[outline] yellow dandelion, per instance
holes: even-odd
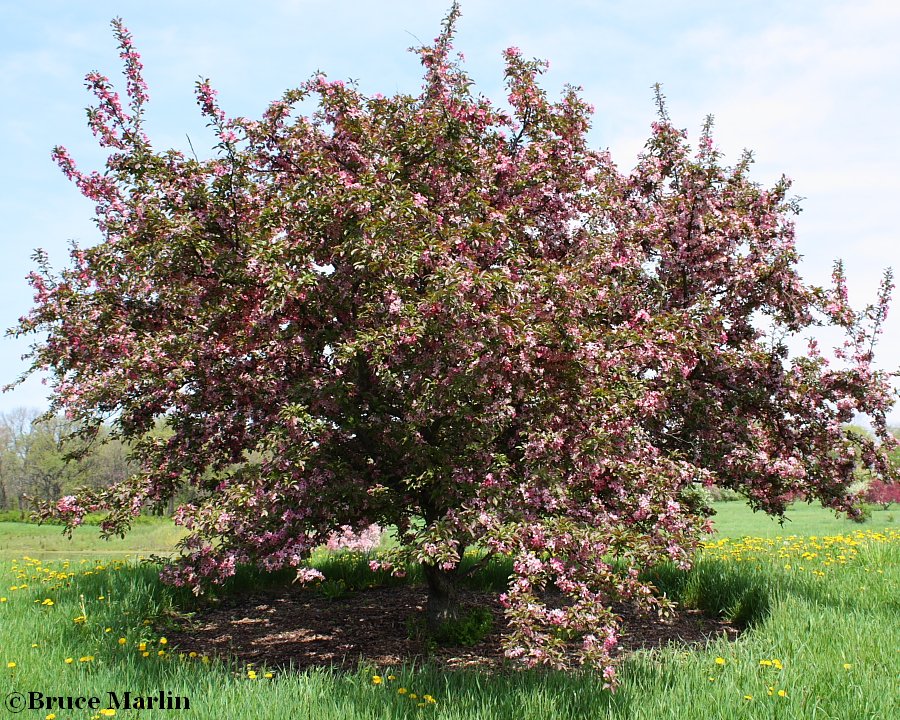
[[[40,603],[44,606],[52,606],[54,605],[54,601],[49,598],[47,598]]]
[[[123,637],[120,637],[118,640],[118,644],[121,645],[123,645],[127,643],[127,638]]]
[[[105,600],[105,596],[101,595],[102,596],[98,596],[98,600],[101,601]]]
[[[166,652],[163,650],[159,650],[157,654],[158,654],[158,656],[162,657],[166,655]]]
[[[376,685],[380,685],[383,681],[382,677],[376,675],[372,677],[372,683]]]
[[[86,662],[90,662],[94,660],[94,656],[90,655],[86,656],[83,656],[79,658],[79,662],[85,663]]]
[[[852,668],[852,664],[848,663],[844,663],[842,667],[846,670],[850,670]]]
[[[198,654],[197,652],[193,651],[192,651],[188,653],[188,657],[192,658],[196,658]]]
[[[744,700],[751,701],[753,698],[753,696],[748,694],[749,695],[744,695]]]
[[[14,662],[8,662],[7,665],[8,668],[11,669],[15,668],[18,665]]]
[[[142,657],[148,657],[150,653],[147,651],[143,651],[142,653]]]
[[[160,645],[165,645],[169,642],[168,641],[166,637],[160,637],[158,642],[159,642]]]
[[[767,659],[764,659],[759,661],[759,665],[762,666],[766,667],[770,667],[773,665],[772,661]]]
[[[82,615],[73,619],[73,622],[77,624],[84,624],[86,621],[86,616]]]
[[[271,672],[266,672],[264,675],[264,677],[268,679],[273,677],[273,673]]]
[[[773,659],[772,662],[773,665],[776,669],[781,670],[783,669],[783,665],[781,661],[778,659]]]
[[[716,657],[715,660],[715,664],[720,665],[724,665],[726,664],[726,660],[724,658],[720,657]]]
[[[116,715],[116,710],[112,708],[103,709],[99,710],[99,714],[103,716],[110,717]]]
[[[45,716],[45,720],[55,720],[56,718],[56,714],[54,713],[50,713]]]
[[[32,648],[36,648],[40,646],[36,643],[32,643],[31,646]]]
[[[435,704],[436,700],[429,694],[425,694],[427,695],[423,695],[423,700],[430,704]]]
[[[788,695],[787,694],[786,690],[782,689],[777,692],[777,695],[780,697],[785,697]]]
[[[390,675],[386,678],[390,681],[394,681],[398,678],[394,675]]]
[[[403,695],[407,694],[407,689],[403,687],[399,687],[397,691],[398,694]]]
[[[417,695],[413,693],[409,693],[408,697],[413,700],[417,699]]]
[[[68,657],[63,661],[67,664],[72,664],[74,661],[75,660],[71,657]]]
[[[250,669],[247,673],[248,678],[251,679],[257,679],[257,675],[256,671]]]
[[[140,644],[139,642],[138,649],[140,651],[145,651],[146,649],[146,642],[141,642]]]
[[[7,598],[5,597],[0,597],[0,603],[4,603],[7,602]]]

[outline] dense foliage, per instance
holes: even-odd
[[[849,307],[840,264],[831,289],[811,288],[798,277],[788,180],[767,189],[749,179],[750,155],[727,168],[706,125],[695,151],[659,102],[659,117],[636,168],[627,175],[587,142],[591,110],[573,87],[552,102],[537,82],[545,66],[510,48],[505,55],[508,107],[476,95],[450,47],[458,11],[455,5],[433,45],[416,49],[426,72],[420,95],[368,96],[355,86],[317,75],[271,104],[259,120],[225,116],[208,81],[197,83],[198,103],[219,140],[214,158],[202,160],[152,146],[141,125],[147,99],[140,60],[122,23],[113,22],[127,76],[127,107],[98,72],[86,78],[97,99],[88,123],[110,155],[104,173],[83,173],[62,147],[54,153],[62,169],[95,204],[102,243],[72,250],[72,266],[55,276],[43,254],[32,277],[36,304],[17,332],[48,334],[34,346],[33,368],[53,375],[55,406],[87,428],[111,416],[118,435],[134,441],[141,472],[111,489],[67,497],[51,510],[76,525],[87,509],[109,509],[107,532],[125,531],[132,515],[193,483],[201,499],[178,508],[175,518],[192,531],[167,579],[192,586],[225,579],[244,561],[273,569],[293,564],[302,580],[316,577],[303,563],[310,551],[341,527],[395,526],[400,544],[380,565],[422,562],[430,589],[429,619],[434,627],[456,613],[456,565],[467,546],[515,555],[515,572],[503,601],[511,627],[507,653],[530,664],[588,662],[615,679],[608,653],[618,642],[611,602],[622,598],[664,613],[669,605],[638,573],[662,561],[687,565],[708,517],[684,490],[697,482],[740,490],[756,508],[778,514],[796,493],[854,513],[853,483],[858,466],[887,479],[884,447],[843,427],[857,413],[867,414],[880,440],[888,442],[884,418],[893,401],[889,375],[874,368],[872,349],[886,312],[891,283],[887,275],[875,304],[858,314]],[[787,339],[819,324],[840,326],[848,335],[833,367],[812,340],[806,355],[789,357]],[[165,441],[146,434],[162,415],[173,432]],[[315,101],[317,110],[307,117],[297,107]]]

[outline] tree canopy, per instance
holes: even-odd
[[[197,83],[197,100],[218,140],[214,157],[204,160],[154,148],[142,127],[147,95],[132,38],[119,20],[112,23],[126,69],[126,104],[99,72],[86,76],[98,102],[89,110],[89,125],[110,156],[103,172],[81,172],[64,148],[54,150],[60,167],[95,204],[100,244],[72,250],[70,266],[56,274],[42,253],[31,279],[36,303],[15,332],[47,335],[33,345],[33,368],[53,377],[53,405],[87,429],[111,417],[117,435],[131,441],[141,472],[107,490],[86,490],[48,509],[75,525],[87,510],[108,509],[107,533],[123,532],[142,506],[164,502],[184,484],[196,485],[199,500],[179,507],[175,518],[192,532],[165,578],[190,587],[223,580],[248,561],[269,569],[296,566],[301,580],[314,577],[303,561],[339,527],[395,526],[399,545],[377,563],[399,571],[408,562],[423,563],[430,590],[429,619],[435,624],[455,613],[456,567],[467,546],[515,556],[515,573],[502,599],[510,624],[507,654],[531,664],[590,663],[613,682],[617,619],[609,606],[620,598],[663,613],[670,606],[639,573],[661,562],[688,565],[710,515],[687,491],[697,483],[737,489],[758,509],[778,515],[797,493],[852,514],[857,499],[850,490],[858,466],[888,479],[886,415],[894,400],[889,373],[874,369],[873,350],[892,290],[888,272],[875,303],[858,313],[850,307],[840,263],[831,288],[810,287],[799,276],[792,218],[798,209],[785,178],[769,189],[749,179],[750,155],[727,167],[707,123],[694,149],[671,121],[658,91],[659,117],[635,169],[625,173],[587,141],[592,109],[571,86],[553,101],[537,82],[546,65],[511,48],[504,52],[509,103],[501,107],[475,92],[451,46],[458,10],[455,3],[434,43],[416,49],[425,71],[420,94],[372,95],[319,73],[271,104],[258,120],[225,115],[208,80]],[[831,359],[810,339],[808,353],[790,356],[787,340],[821,324],[843,327],[848,338]],[[843,427],[857,412],[868,415],[881,444]],[[173,432],[166,439],[146,434],[162,416]]]

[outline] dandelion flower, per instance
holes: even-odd
[[[71,657],[68,657],[63,661],[67,664],[72,664],[74,661],[75,660]]]
[[[147,651],[143,651],[142,653],[142,657],[146,657],[145,658],[149,656],[149,652]]]
[[[273,673],[271,672],[266,672],[264,675],[265,678],[271,678],[273,677]]]
[[[7,598],[5,597],[0,597],[0,603],[7,602]]]
[[[40,646],[36,643],[32,643],[31,646],[32,648],[36,648]]]
[[[781,670],[783,669],[783,665],[781,661],[778,659],[773,659],[772,662],[773,665],[776,669]]]
[[[372,677],[372,683],[376,685],[380,685],[383,681],[382,677],[376,675]]]
[[[394,675],[390,675],[386,678],[390,681],[394,681],[398,678]]]
[[[844,663],[842,667],[846,670],[850,670],[852,668],[852,664],[848,663]]]
[[[724,658],[720,657],[716,657],[715,660],[715,664],[720,665],[724,665],[726,664],[726,660]]]
[[[759,665],[762,666],[766,667],[770,667],[773,665],[772,661],[767,659],[764,659],[759,661]]]
[[[158,654],[158,656],[162,657],[166,655],[166,652],[163,650],[159,650],[157,654]]]
[[[99,714],[104,716],[109,717],[116,715],[116,710],[112,708],[108,708],[106,709],[101,709],[99,710]]]
[[[778,691],[777,694],[780,697],[785,697],[788,695],[787,694],[786,690],[782,689]]]
[[[417,699],[417,695],[413,693],[409,693],[408,697],[413,700]]]
[[[118,644],[121,645],[122,645],[126,644],[127,640],[128,639],[124,637],[120,637],[118,640]]]
[[[196,658],[198,654],[194,651],[192,651],[188,653],[188,657],[191,658]]]
[[[751,701],[753,698],[753,696],[748,694],[749,695],[744,695],[744,700]]]
[[[158,642],[159,642],[160,645],[166,645],[168,641],[166,637],[160,637]]]
[[[18,665],[14,662],[8,662],[7,665],[8,668],[12,669],[16,667]]]
[[[248,678],[253,680],[257,679],[257,675],[256,671],[252,670],[249,670],[247,674]]]
[[[45,720],[55,720],[56,718],[56,714],[54,713],[50,713],[45,716]]]
[[[403,687],[399,687],[397,691],[398,694],[403,695],[407,694],[407,689]]]
[[[140,644],[139,642],[138,649],[140,651],[145,651],[146,649],[146,642],[141,642]]]

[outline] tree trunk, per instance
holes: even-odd
[[[423,564],[423,569],[428,587],[428,599],[426,609],[426,623],[429,633],[435,633],[448,621],[458,620],[459,612],[458,569],[447,571],[435,565]]]

